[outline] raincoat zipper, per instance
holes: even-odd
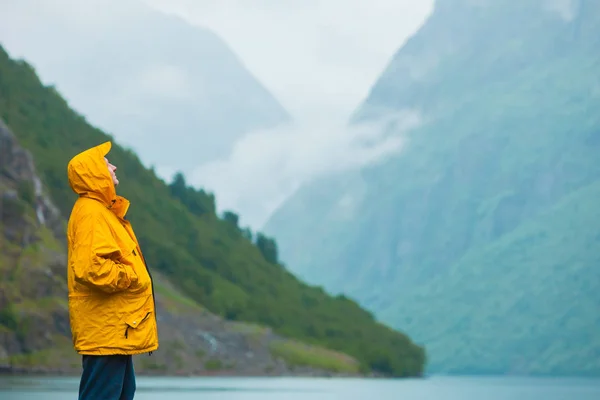
[[[147,265],[145,258],[140,250],[139,255],[142,260],[143,263],[150,278],[151,282],[152,296],[154,309],[154,313],[155,323],[156,329],[158,329],[158,325],[156,303],[155,297],[154,284],[152,276],[150,270]],[[150,357],[154,353],[151,351],[148,353]],[[122,216],[123,220],[127,220],[126,216]],[[136,243],[138,247],[139,247],[139,243]],[[115,201],[113,199],[113,205]],[[134,256],[135,254],[135,248],[134,250]],[[127,329],[126,331],[126,336],[127,334]]]

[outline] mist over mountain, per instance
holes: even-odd
[[[137,152],[146,165],[153,165],[165,176],[179,169],[190,174],[195,166],[228,155],[235,141],[250,131],[273,127],[291,122],[289,114],[265,87],[249,71],[228,44],[212,31],[188,24],[182,19],[159,12],[136,0],[118,1],[92,1],[56,0],[42,2],[24,0],[0,5],[0,38],[9,51],[16,49],[34,65],[46,83],[54,84],[81,113]]]
[[[375,312],[380,319],[407,332],[428,349],[430,372],[465,373],[583,375],[600,375],[600,363],[595,355],[600,349],[600,291],[600,213],[597,205],[600,164],[600,3],[591,0],[461,1],[438,1],[426,24],[398,50],[349,124],[365,123],[398,110],[411,109],[419,112],[423,122],[408,133],[401,152],[381,164],[312,181],[304,186],[277,210],[264,229],[278,240],[283,260],[294,272],[311,283],[324,285],[331,293],[345,293]]]

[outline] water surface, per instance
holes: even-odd
[[[470,399],[495,400],[600,400],[600,380],[578,379],[499,378],[437,377],[422,379],[396,380],[288,378],[160,378],[138,377],[138,387],[135,400],[175,399],[180,400],[305,400],[463,400]],[[0,400],[28,400],[32,399],[55,400],[77,399],[78,380],[74,378],[58,378],[0,377]]]

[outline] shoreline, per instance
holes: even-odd
[[[152,372],[144,371],[136,372],[136,377],[151,377],[184,378],[219,377],[250,378],[277,378],[281,377],[288,378],[320,378],[379,379],[423,379],[426,377],[410,377],[400,378],[375,374],[354,374],[307,370],[291,371],[287,373],[275,373],[271,374],[258,372],[254,373],[242,371],[238,372],[224,370],[222,371],[213,371],[193,372],[187,371],[165,372]],[[61,369],[31,368],[9,367],[0,367],[0,377],[56,377],[79,378],[81,372],[74,369],[65,370]]]

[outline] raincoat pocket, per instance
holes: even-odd
[[[125,338],[129,338],[131,328],[132,330],[143,329],[139,327],[152,316],[152,310],[147,310],[138,314],[132,315],[125,319],[126,326],[125,333]]]

